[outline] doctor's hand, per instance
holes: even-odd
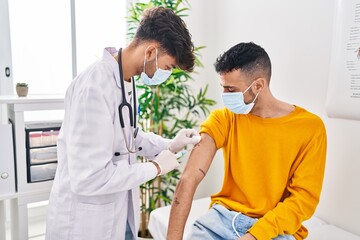
[[[158,169],[158,173],[157,176],[166,174],[179,166],[179,164],[177,160],[176,155],[168,150],[163,150],[152,162],[157,168]]]
[[[185,148],[188,144],[194,144],[194,145],[200,142],[200,136],[198,132],[196,130],[192,129],[181,129],[177,134],[174,139],[170,142],[169,146],[169,150],[174,153],[176,153],[180,151]]]

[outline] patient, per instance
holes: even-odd
[[[206,121],[201,124],[201,141],[191,154],[176,190],[172,205],[167,240],[182,240],[184,228],[191,206],[195,190],[207,173],[216,152],[220,147],[223,151],[224,167],[224,179],[221,191],[211,196],[211,208],[193,224],[190,240],[205,239],[256,239],[260,240],[279,239],[304,239],[307,235],[307,230],[301,223],[312,216],[319,201],[323,178],[326,154],[326,133],[324,125],[320,118],[301,107],[283,102],[275,98],[270,91],[271,63],[268,55],[262,47],[251,43],[241,43],[231,48],[217,59],[215,67],[220,76],[220,84],[223,92],[222,96],[225,108],[213,111]]]

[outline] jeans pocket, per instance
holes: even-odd
[[[114,203],[110,203],[101,205],[90,204],[86,203],[79,203],[76,209],[73,227],[72,235],[71,239],[76,240],[84,240],[82,239],[91,240],[96,240],[100,239],[105,240],[109,240],[111,236],[114,220]]]
[[[240,213],[238,213],[234,218],[234,226],[233,226],[235,229],[241,236],[245,234],[252,226],[257,220],[256,218],[252,218]]]

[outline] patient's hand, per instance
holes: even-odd
[[[245,235],[238,239],[241,240],[256,240],[256,238],[252,235],[250,233],[246,233]]]

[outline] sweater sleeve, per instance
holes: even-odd
[[[326,138],[326,132],[312,139],[300,154],[299,159],[301,159],[293,172],[292,176],[285,191],[282,201],[279,202],[275,208],[269,211],[252,226],[249,230],[250,233],[259,240],[266,240],[274,238],[281,234],[295,234],[300,228],[303,221],[309,219],[313,214],[319,201],[322,185],[324,173],[326,154],[327,141]]]

